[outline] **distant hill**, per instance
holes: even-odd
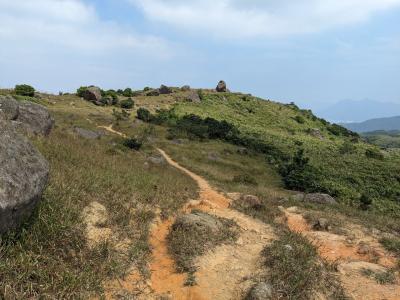
[[[353,131],[361,133],[364,132],[381,131],[379,130],[386,131],[391,131],[400,130],[400,116],[396,116],[396,117],[385,118],[381,118],[373,119],[358,123],[346,123],[340,124],[343,126]]]
[[[343,100],[324,109],[316,110],[317,114],[322,117],[332,122],[338,123],[339,122],[345,123],[346,122],[362,122],[366,120],[377,118],[382,118],[391,117],[395,115],[400,115],[400,103],[380,102],[372,100],[364,100],[360,101],[348,100]]]
[[[400,148],[400,130],[388,131],[384,131],[380,130],[378,131],[377,131],[362,133],[363,138],[370,143],[378,146],[384,148]]]

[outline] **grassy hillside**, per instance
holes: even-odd
[[[371,132],[367,132],[362,134],[363,138],[368,142],[383,148],[400,148],[400,131],[375,131]]]
[[[32,100],[48,107],[57,124],[48,138],[34,137],[32,141],[50,162],[51,172],[49,185],[35,214],[19,231],[0,237],[0,298],[9,299],[75,299],[105,296],[104,282],[123,278],[131,268],[137,268],[146,279],[149,275],[150,248],[149,233],[151,224],[158,214],[162,219],[176,215],[185,202],[198,196],[198,188],[188,176],[164,163],[152,163],[152,157],[158,158],[156,148],[160,147],[183,166],[202,176],[224,193],[236,192],[258,196],[262,202],[261,208],[253,209],[234,202],[233,207],[271,224],[283,217],[278,206],[300,206],[329,218],[341,214],[356,223],[386,231],[400,232],[398,219],[400,208],[396,198],[399,194],[399,171],[400,154],[385,153],[381,156],[378,148],[359,141],[356,136],[313,116],[309,111],[301,111],[294,105],[284,105],[239,94],[203,92],[201,104],[184,101],[186,93],[175,89],[174,94],[148,97],[141,94],[134,97],[136,107],[126,111],[129,115],[119,120],[113,110],[122,111],[118,106],[96,106],[74,95],[42,95],[36,98],[23,97],[18,100]],[[238,128],[241,138],[263,142],[271,152],[264,153],[219,139],[202,139],[176,134],[174,123],[152,124],[136,120],[136,113],[139,108],[147,109],[154,114],[172,109],[180,117],[190,114],[224,120]],[[293,192],[287,190],[280,170],[286,159],[289,164],[300,148],[303,148],[318,176],[312,178],[317,188],[339,197],[342,203],[335,206],[314,205],[295,201],[289,197]],[[104,206],[109,215],[104,227],[112,232],[112,239],[93,247],[88,246],[82,211],[95,201]],[[115,129],[144,143],[138,152],[123,146],[126,139],[98,127],[111,125]],[[373,195],[374,202],[371,209],[365,211],[358,209],[360,194],[367,193]],[[98,132],[100,136],[94,139],[84,138],[76,132],[76,127]],[[282,224],[277,223],[277,232],[282,232]],[[0,94],[10,94],[11,90],[0,90]],[[367,150],[376,155],[367,156]],[[309,272],[303,270],[299,275]]]
[[[358,140],[353,136],[347,136],[346,132],[339,132],[337,128],[314,116],[311,112],[299,110],[295,105],[285,105],[238,94],[226,94],[204,93],[202,103],[179,103],[174,108],[174,112],[179,116],[194,114],[204,118],[209,117],[219,120],[225,120],[237,127],[242,134],[261,140],[288,157],[293,157],[298,148],[303,148],[316,174],[310,179],[314,181],[308,188],[312,190],[326,192],[339,198],[342,202],[358,206],[361,195],[365,194],[374,199],[374,209],[399,214],[400,182],[400,154],[382,152],[376,147]]]

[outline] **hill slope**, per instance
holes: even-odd
[[[237,94],[204,94],[202,103],[178,103],[173,110],[177,115],[195,114],[204,118],[209,117],[219,120],[225,120],[235,125],[245,135],[264,142],[270,147],[270,162],[276,165],[278,169],[284,167],[286,162],[294,157],[299,149],[303,149],[313,171],[304,178],[303,188],[310,191],[322,191],[339,198],[344,202],[356,204],[363,193],[368,193],[368,195],[376,200],[375,206],[392,211],[394,206],[397,215],[399,206],[400,186],[400,165],[400,156],[395,153],[389,154],[383,154],[375,147],[360,141],[351,133],[344,131],[338,126],[329,124],[313,115],[308,111],[303,111],[294,106],[286,105]],[[387,203],[383,204],[382,199],[392,200]]]
[[[245,295],[267,290],[277,299],[345,298],[344,294],[356,295],[361,300],[366,293],[376,295],[378,299],[396,299],[399,289],[396,255],[400,256],[400,234],[398,196],[399,153],[393,152],[380,152],[378,148],[362,142],[356,135],[338,126],[330,124],[293,105],[285,105],[245,95],[202,90],[200,103],[187,102],[187,92],[174,88],[172,94],[146,97],[146,91],[139,91],[134,95],[135,107],[123,111],[119,105],[96,106],[72,94],[58,96],[41,94],[34,98],[26,97],[22,99],[40,103],[49,109],[57,124],[47,138],[34,136],[30,138],[51,165],[50,181],[35,215],[22,226],[21,230],[0,236],[0,299],[34,299],[38,298],[65,299],[160,299],[172,297],[170,292],[190,290],[205,293],[219,292],[218,299],[227,299],[234,291],[236,299],[247,299]],[[307,190],[327,190],[339,200],[336,204],[321,204],[309,202],[296,192],[285,189],[291,175],[291,183]],[[145,122],[136,118],[140,109],[141,114],[147,110],[154,115]],[[360,208],[361,195],[372,197],[373,203]],[[195,223],[177,222],[182,217]]]
[[[342,125],[350,130],[361,133],[381,130],[386,131],[400,130],[400,116],[394,116],[396,117],[384,118],[380,118],[368,120],[360,123],[343,123]]]

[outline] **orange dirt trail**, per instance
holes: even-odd
[[[295,232],[299,232],[308,238],[318,249],[319,255],[328,262],[337,263],[340,277],[343,287],[348,295],[353,299],[360,300],[400,300],[400,281],[397,274],[395,284],[379,284],[372,278],[363,275],[363,270],[367,269],[381,274],[396,265],[396,258],[384,250],[374,238],[365,234],[354,241],[349,241],[346,236],[322,231],[313,231],[301,214],[294,208],[289,208],[284,211],[289,229]],[[369,251],[360,251],[360,244],[368,240],[369,247]]]

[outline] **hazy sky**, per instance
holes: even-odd
[[[82,85],[94,84],[106,88],[158,86],[162,83],[174,86],[188,84],[195,87],[215,87],[218,80],[225,79],[232,90],[246,92],[266,98],[288,102],[293,101],[304,106],[315,108],[345,99],[374,99],[379,101],[400,103],[400,0],[36,0],[0,0],[0,87],[10,87],[18,83],[28,83],[43,91],[71,91]]]

